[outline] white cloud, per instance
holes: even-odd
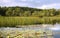
[[[26,7],[30,5],[27,3],[20,2],[23,1],[27,1],[27,0],[20,0],[20,1],[19,3],[18,0],[17,1],[15,0],[0,0],[0,6],[8,6],[6,7],[11,6],[26,6]],[[29,0],[28,1],[32,1],[33,0]]]
[[[39,6],[35,8],[47,9],[55,8],[59,8],[60,7],[60,3],[56,3],[52,4],[45,5]]]
[[[14,2],[14,0],[0,0],[0,6],[8,6],[13,4]]]
[[[19,0],[25,2],[26,1],[30,1],[30,2],[35,0]]]
[[[26,0],[19,0],[22,1],[28,1]]]
[[[12,0],[0,0],[1,3],[5,3],[12,2]]]
[[[21,6],[25,7],[23,6],[28,7],[37,8],[41,9],[45,9],[56,8],[60,8],[60,3],[47,4],[42,5],[44,4],[42,4],[41,6],[40,1],[30,0],[0,0],[0,6]],[[22,2],[21,3],[21,1],[22,1]],[[27,2],[27,3],[26,4],[26,2]]]

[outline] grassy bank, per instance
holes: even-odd
[[[0,15],[0,27],[4,27],[2,26],[7,27],[7,26],[11,27],[9,26],[14,27],[22,25],[28,25],[41,24],[53,24],[57,23],[55,22],[60,23],[60,17],[41,17],[43,18],[35,17],[1,17]]]

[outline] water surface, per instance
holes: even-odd
[[[35,26],[37,27],[31,26],[21,28],[17,28],[13,27],[15,28],[9,27],[1,27],[0,30],[2,32],[14,31],[18,30],[16,31],[20,31],[31,30],[36,30],[34,31],[43,30],[49,30],[53,31],[53,37],[56,38],[60,38],[60,24],[53,24],[55,25],[47,24],[43,24],[44,27],[42,27],[39,25]],[[47,26],[44,26],[45,25]]]

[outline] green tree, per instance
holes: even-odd
[[[8,8],[8,10],[6,12],[6,16],[13,16],[14,12],[13,14],[12,10],[13,12],[12,8]]]

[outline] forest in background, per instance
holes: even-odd
[[[35,8],[23,7],[15,6],[17,7],[0,7],[0,27],[15,27],[23,25],[30,25],[43,24],[51,24],[60,23],[60,9],[53,9],[55,8],[49,9],[39,9]]]
[[[33,8],[25,7],[21,7],[15,6],[17,7],[0,7],[0,16],[15,16],[26,17],[30,17],[28,16],[35,17],[44,17],[47,16],[45,17],[56,16],[60,16],[60,9],[53,9],[55,8],[49,9],[41,9]]]

